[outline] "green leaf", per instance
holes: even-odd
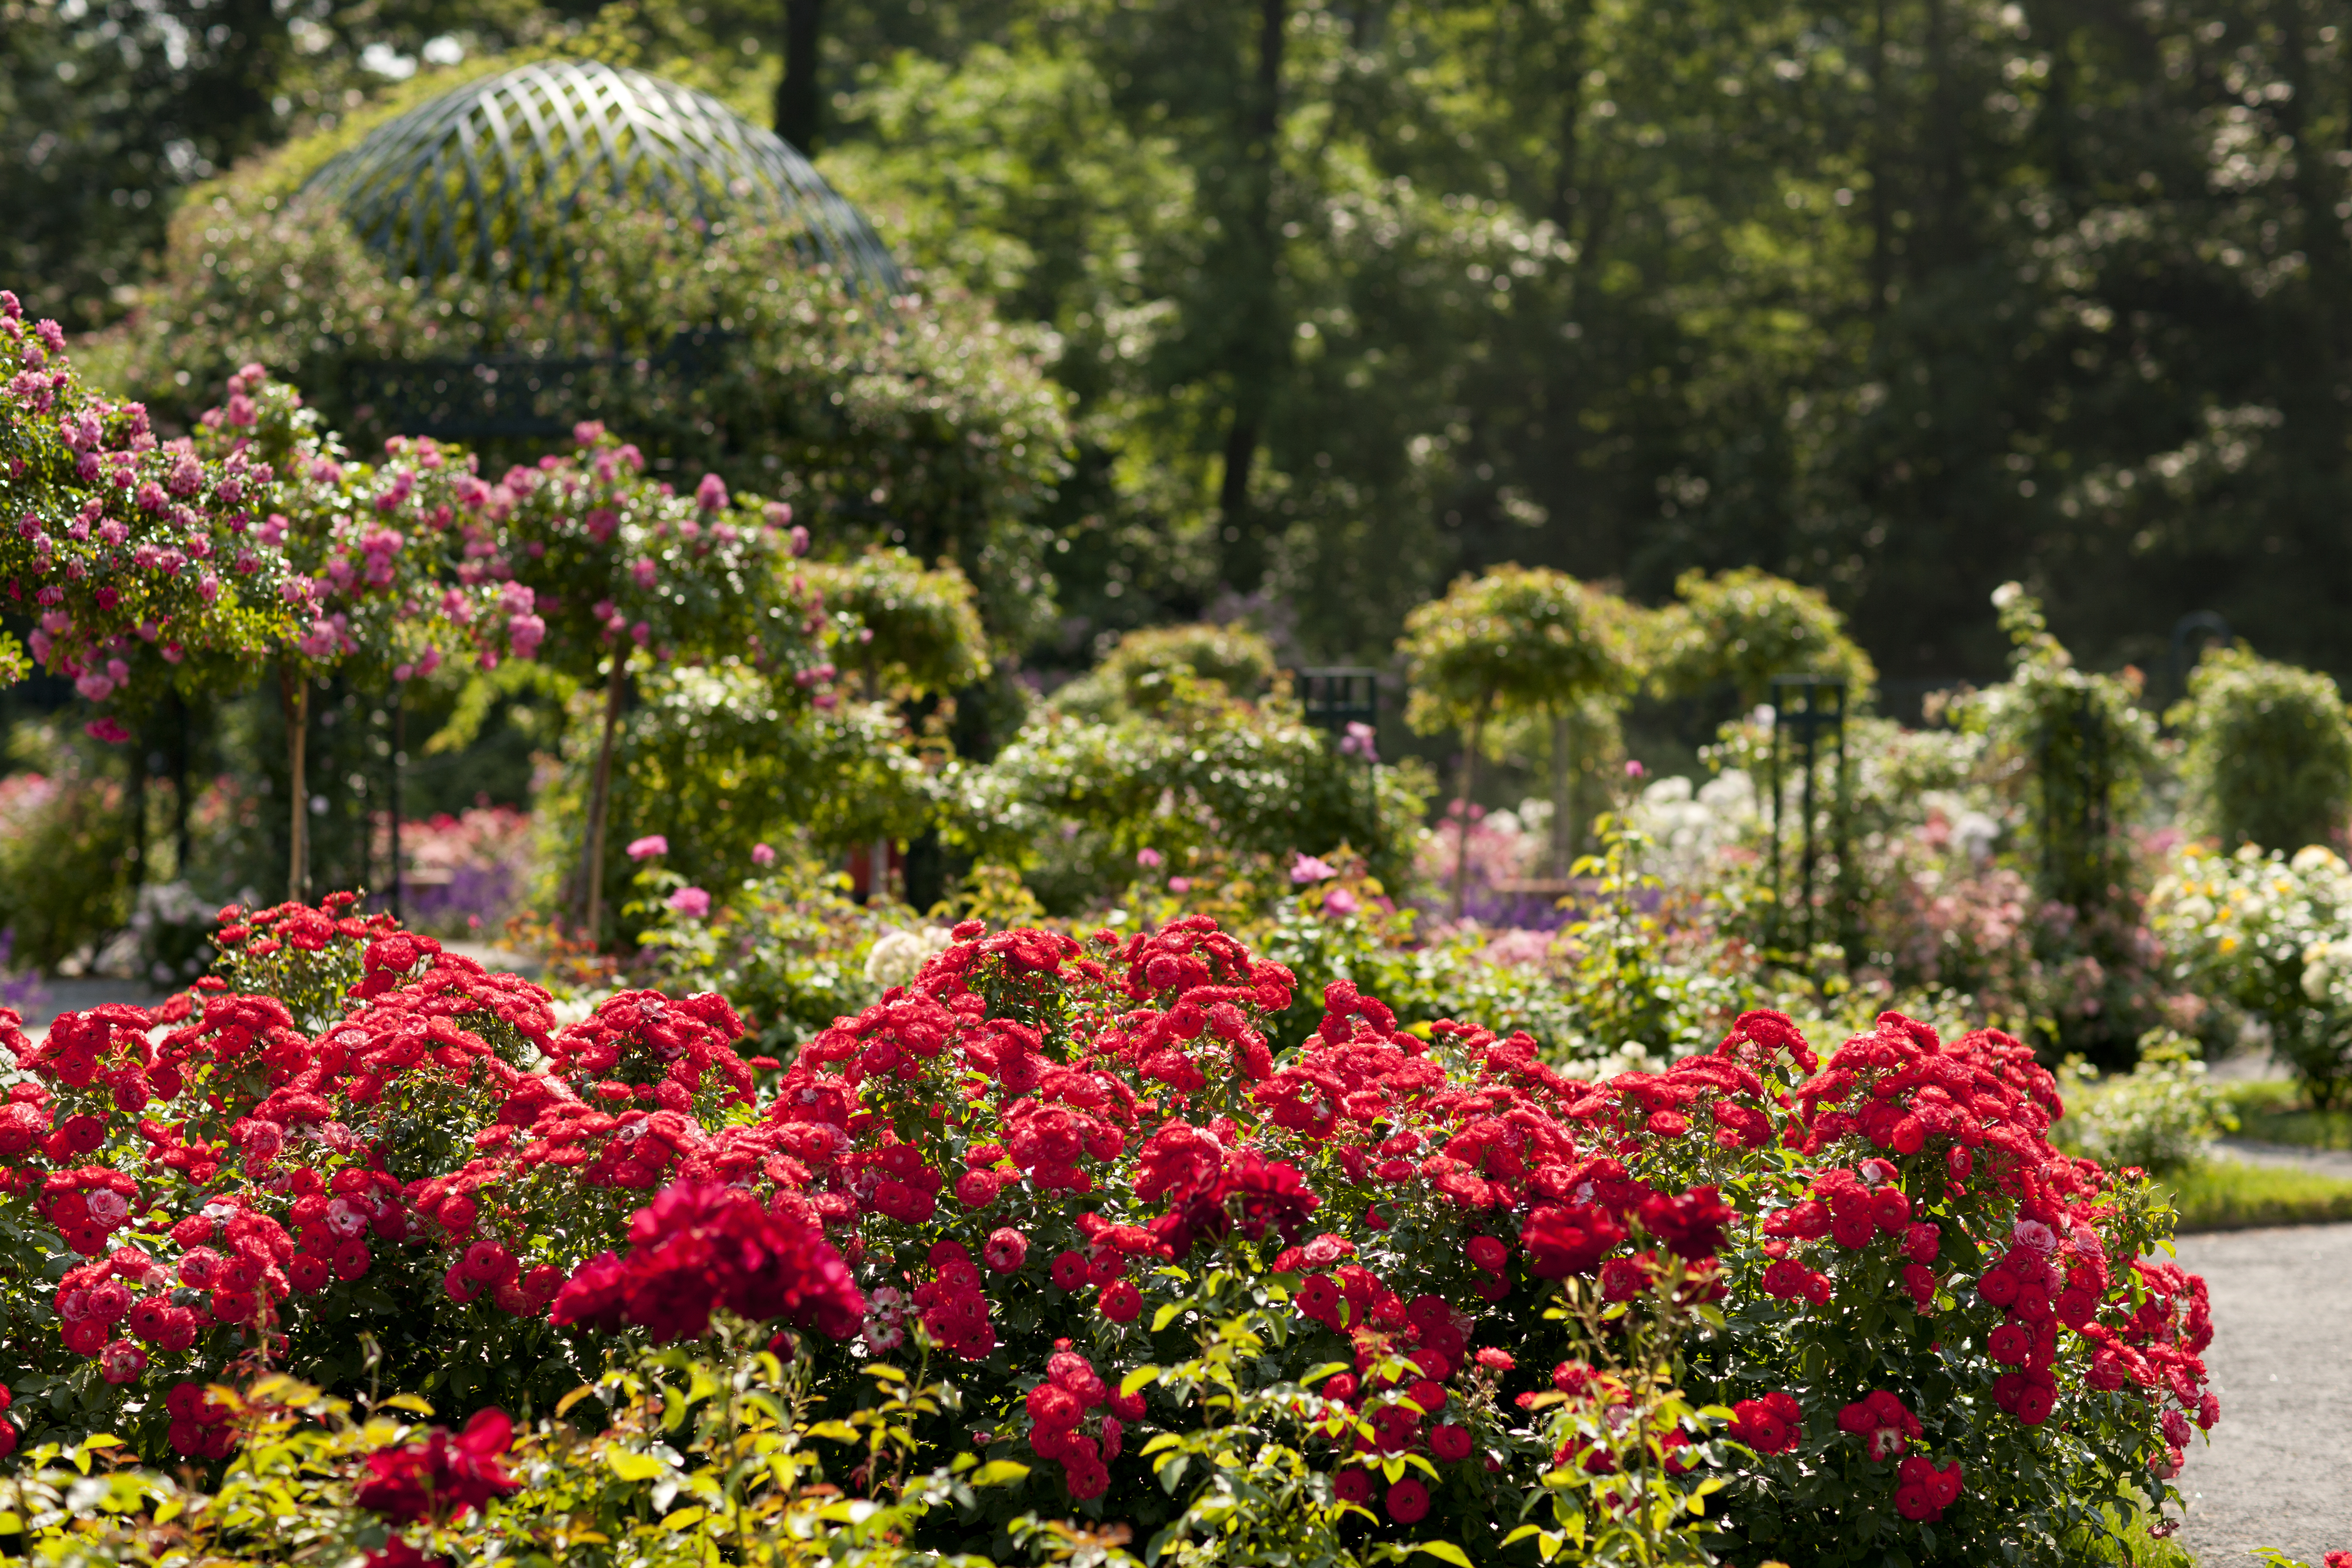
[[[1009,1485],[1025,1479],[1030,1472],[1030,1467],[1011,1459],[998,1459],[985,1464],[968,1479],[973,1487],[989,1487]]]
[[[1183,1309],[1181,1303],[1166,1303],[1160,1307],[1155,1312],[1150,1332],[1157,1333],[1162,1331],[1174,1321]]]
[[[1460,1547],[1447,1542],[1416,1542],[1412,1547],[1413,1551],[1432,1555],[1458,1568],[1473,1568],[1471,1561]]]
[[[435,1415],[435,1409],[429,1403],[414,1394],[404,1393],[381,1401],[383,1407],[408,1411],[428,1418]],[[591,1391],[584,1387],[578,1392],[583,1394]]]
[[[1146,1363],[1131,1371],[1123,1377],[1119,1384],[1119,1392],[1122,1397],[1131,1397],[1143,1388],[1158,1381],[1161,1372],[1156,1365]]]

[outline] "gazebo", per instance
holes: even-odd
[[[303,198],[329,204],[395,274],[429,285],[462,276],[489,286],[493,299],[547,296],[569,289],[563,238],[571,222],[601,203],[660,212],[707,235],[725,226],[766,226],[788,232],[805,266],[829,269],[855,292],[886,300],[902,287],[898,265],[869,223],[789,143],[708,95],[633,69],[589,60],[544,59],[478,79],[387,122],[323,165],[303,186]],[[570,429],[578,389],[612,374],[691,376],[721,335],[710,323],[678,321],[670,345],[647,356],[571,345],[568,356],[499,353],[457,360],[417,360],[355,367],[349,402],[408,432],[466,438],[552,436]]]

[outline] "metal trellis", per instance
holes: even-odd
[[[1784,742],[1793,748],[1801,773],[1801,837],[1796,891],[1802,949],[1810,951],[1815,940],[1821,816],[1817,804],[1816,780],[1825,750],[1832,759],[1834,799],[1830,816],[1830,847],[1843,883],[1847,872],[1846,835],[1848,798],[1845,735],[1847,686],[1843,679],[1815,676],[1778,676],[1770,681],[1773,720],[1769,781],[1769,866],[1775,924],[1785,931],[1790,916],[1782,856],[1784,798]],[[1843,938],[1844,910],[1840,910],[1840,934]]]
[[[1337,733],[1344,733],[1350,722],[1378,726],[1381,674],[1376,668],[1361,667],[1337,667],[1302,669],[1298,672],[1298,694],[1307,723]]]
[[[898,265],[865,217],[825,182],[796,149],[706,94],[628,68],[586,60],[550,58],[472,82],[384,124],[317,171],[303,191],[330,202],[398,274],[427,282],[461,273],[526,294],[548,292],[564,272],[555,239],[586,203],[597,198],[666,214],[706,231],[730,221],[773,224],[792,230],[804,261],[834,267],[854,288],[890,295],[902,286]]]

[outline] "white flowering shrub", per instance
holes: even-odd
[[[1698,786],[1686,777],[1665,777],[1649,785],[1627,813],[1629,824],[1653,846],[1645,855],[1646,868],[1672,887],[1690,887],[1706,883],[1720,852],[1761,835],[1762,829],[1759,793],[1748,773],[1732,767]]]
[[[2149,923],[2165,942],[2174,979],[2221,1005],[2223,1022],[2207,1032],[2208,1045],[2239,1043],[2215,1035],[2234,1025],[2236,1037],[2265,1033],[2272,1048],[2301,1078],[2317,1106],[2331,1106],[2352,1083],[2352,867],[2326,847],[2310,846],[2291,857],[2246,846],[2229,855],[2189,845],[2150,894]]]
[[[864,966],[867,982],[885,989],[910,983],[929,957],[946,949],[952,940],[949,927],[929,926],[915,930],[894,930],[879,937],[869,951]]]

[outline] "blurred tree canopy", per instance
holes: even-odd
[[[770,122],[782,101],[824,169],[939,293],[966,290],[1045,331],[1048,370],[1072,394],[1076,459],[1041,514],[1059,607],[1030,662],[1084,664],[1138,625],[1251,613],[1285,658],[1381,659],[1412,605],[1498,562],[1553,567],[1662,605],[1684,571],[1757,566],[1822,590],[1893,693],[2000,672],[2007,641],[1986,605],[1994,584],[2019,579],[2088,666],[2159,662],[2178,616],[2211,608],[2274,657],[2352,675],[2352,0],[646,0],[601,16],[520,1],[0,0],[0,280],[75,326],[110,320],[154,266],[175,195],[247,153],[353,110],[400,78],[494,50],[620,47]]]

